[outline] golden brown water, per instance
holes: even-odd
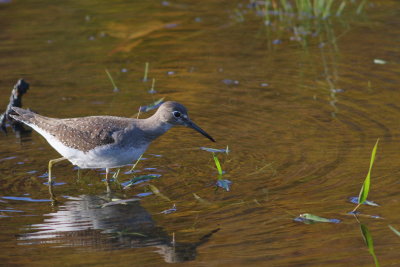
[[[1,264],[25,266],[158,266],[167,262],[182,262],[188,266],[372,266],[374,262],[360,232],[360,223],[367,226],[372,236],[376,255],[382,266],[399,266],[400,238],[389,229],[389,224],[400,230],[399,200],[400,146],[399,41],[400,3],[393,1],[368,6],[361,17],[350,16],[326,28],[338,38],[334,41],[322,33],[312,38],[306,47],[289,40],[290,33],[277,31],[268,32],[259,17],[244,2],[220,1],[115,1],[111,2],[87,1],[26,1],[0,4],[0,25],[1,107],[5,107],[13,84],[22,76],[32,86],[23,99],[23,105],[50,117],[73,117],[104,114],[131,117],[140,107],[163,97],[186,104],[194,120],[218,141],[215,145],[191,130],[180,128],[173,129],[153,144],[137,167],[141,174],[156,173],[162,177],[126,190],[115,188],[112,195],[106,195],[102,171],[83,171],[81,179],[77,181],[77,172],[68,162],[61,163],[53,168],[58,184],[54,189],[59,204],[51,205],[45,176],[48,160],[59,156],[36,132],[17,140],[12,133],[0,138],[0,232]],[[379,203],[380,207],[361,206],[358,220],[348,213],[356,206],[347,199],[357,196],[368,169],[371,149],[378,137],[380,142],[372,176],[372,187],[369,199]],[[211,154],[200,150],[200,146],[224,148],[228,145],[231,151],[228,155],[219,154],[225,178],[233,182],[230,192],[214,188],[217,172]],[[341,223],[319,223],[308,225],[293,221],[301,213],[311,213],[327,218],[341,219]],[[150,62],[149,79],[156,78],[155,94],[148,94],[152,81],[142,82],[145,62]],[[141,200],[120,204],[107,204],[111,198]],[[115,93],[105,71],[107,67],[120,91]],[[128,181],[134,174],[121,174],[120,182]],[[155,186],[163,195],[152,194],[149,184]],[[176,213],[160,213],[176,204]],[[375,64],[374,59],[386,60],[386,64]],[[243,13],[244,21],[239,20],[237,11]],[[274,39],[280,39],[282,43],[272,44]],[[380,215],[379,220],[366,215]]]

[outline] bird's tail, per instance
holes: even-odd
[[[28,125],[32,123],[34,119],[37,114],[29,110],[24,109],[17,107],[12,107],[13,111],[15,111],[16,114],[10,114],[11,117],[16,120],[24,123]]]

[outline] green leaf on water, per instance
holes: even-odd
[[[213,153],[213,157],[215,162],[215,164],[217,168],[218,172],[218,173],[221,177],[223,173],[222,171],[222,168],[218,158],[215,153]]]
[[[375,254],[373,244],[373,240],[371,235],[368,229],[365,225],[361,224],[360,225],[360,229],[364,240],[368,248],[369,252],[372,256],[374,260],[375,264],[376,267],[378,267],[380,266],[377,258]]]
[[[331,223],[340,223],[340,220],[336,219],[329,219],[321,217],[318,216],[313,214],[307,213],[302,213],[304,214],[300,214],[298,218],[294,219],[297,221],[300,221],[306,223],[324,222]]]
[[[229,154],[230,150],[229,152],[229,148],[227,145],[226,149],[217,149],[205,147],[200,147],[201,150],[207,151],[213,153],[224,153]]]
[[[395,228],[390,225],[388,227],[397,235],[400,237],[400,231],[396,230]]]
[[[353,212],[363,203],[367,200],[367,198],[370,188],[370,180],[372,168],[375,158],[379,140],[379,138],[378,138],[373,149],[371,154],[370,165],[369,170],[362,187],[360,191],[358,201],[359,205],[353,210]]]
[[[306,214],[301,214],[300,217],[305,219],[314,221],[319,222],[330,222],[330,220],[316,215],[305,213]]]

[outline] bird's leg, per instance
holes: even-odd
[[[109,176],[108,178],[109,172],[109,168],[106,168],[106,182],[109,182]]]
[[[106,182],[105,180],[107,188],[107,193],[111,193],[110,182],[110,180],[108,176],[109,174],[109,168],[106,168]]]
[[[56,159],[54,159],[50,160],[48,166],[48,180],[49,186],[52,182],[51,170],[53,165],[54,164],[61,161],[66,160],[66,158],[64,157]]]

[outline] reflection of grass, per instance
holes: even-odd
[[[300,20],[312,18],[313,19],[325,19],[333,15],[341,16],[347,4],[346,0],[335,1],[331,0],[265,0],[264,5],[264,14],[266,21],[271,19],[273,15],[278,16],[278,18],[282,20],[289,16],[293,17],[293,16]],[[351,1],[355,3],[356,13],[359,14],[361,13],[367,1],[368,0]]]
[[[361,224],[360,225],[360,229],[364,240],[368,248],[369,253],[371,254],[374,260],[375,266],[378,267],[380,266],[374,250],[373,240],[371,235],[368,229],[365,225]]]
[[[332,27],[333,17],[341,17],[341,22],[346,24],[342,17],[346,14],[356,14],[360,16],[368,0],[355,0],[351,1],[341,0],[267,0],[263,1],[251,1],[256,13],[261,16],[266,26],[269,39],[274,40],[279,43],[277,39],[281,39],[283,32],[290,32],[293,34],[289,39],[300,42],[303,46],[307,44],[308,37],[322,34],[329,38],[330,34],[326,32],[327,28]],[[331,44],[335,41],[331,39],[328,39]],[[273,31],[276,36],[271,36]]]
[[[147,61],[145,64],[145,68],[144,73],[143,82],[147,82],[148,78],[149,63]]]

